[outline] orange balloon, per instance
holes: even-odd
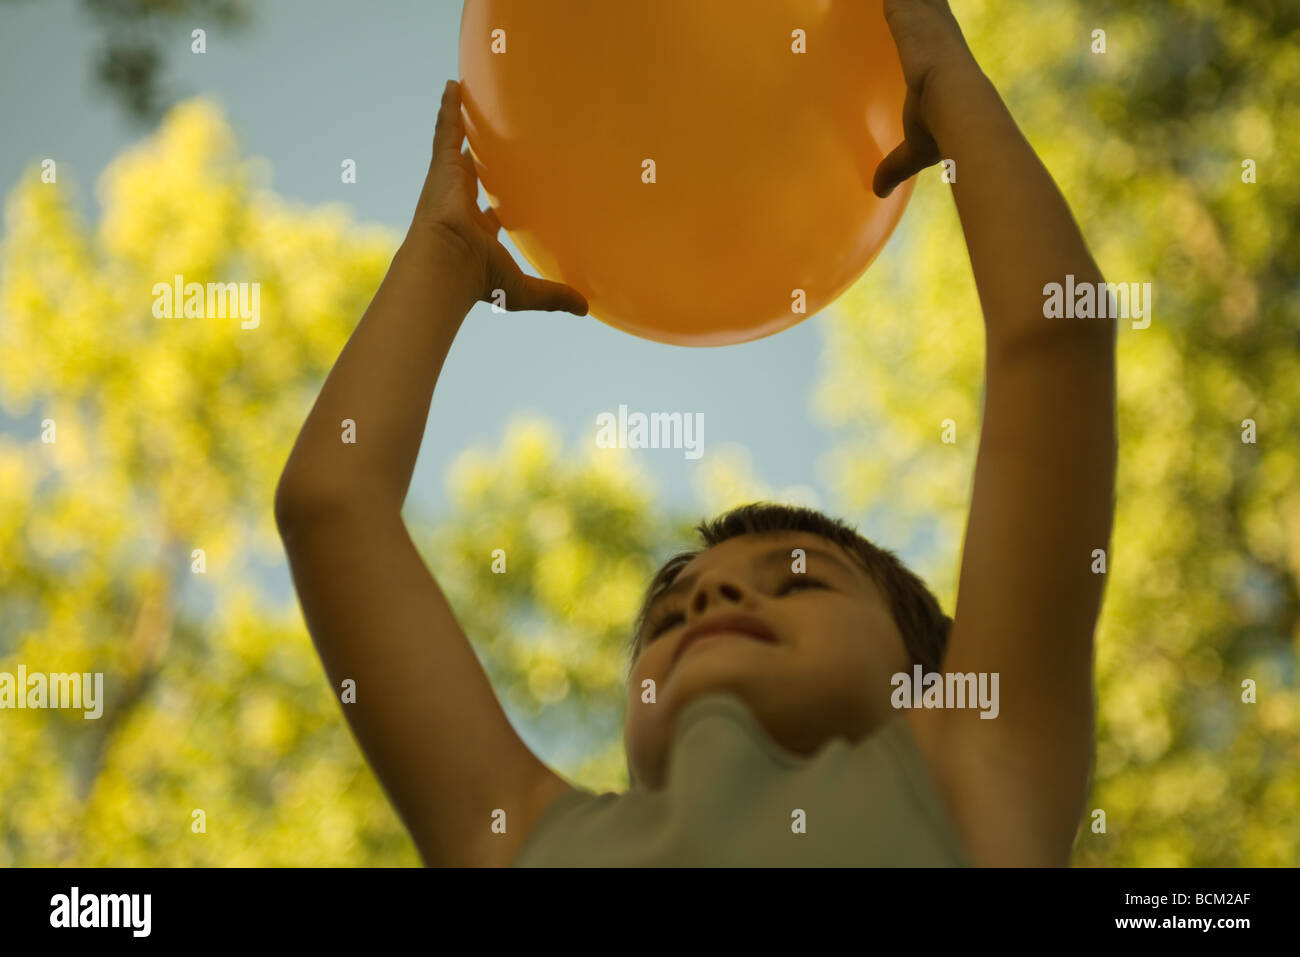
[[[903,76],[880,0],[465,0],[460,35],[463,117],[481,183],[514,243],[541,276],[572,285],[588,299],[591,315],[629,333],[660,342],[701,346],[749,342],[785,329],[829,305],[864,272],[886,242],[911,195],[911,180],[881,201],[870,188],[877,164],[902,138]]]

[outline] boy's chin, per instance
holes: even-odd
[[[701,654],[694,661],[683,659],[660,690],[658,698],[660,703],[669,705],[669,710],[677,712],[691,701],[710,694],[729,693],[740,697],[753,709],[761,705],[764,689],[776,677],[753,662],[743,661],[743,656],[718,653],[707,655]]]

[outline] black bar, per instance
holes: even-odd
[[[0,927],[6,946],[25,940],[40,946],[75,936],[80,943],[144,946],[192,941],[210,945],[256,941],[336,948],[350,941],[369,944],[400,941],[461,949],[472,946],[475,933],[486,947],[516,933],[540,947],[552,942],[602,948],[639,939],[652,946],[685,943],[672,929],[702,922],[703,931],[730,939],[793,935],[814,946],[844,934],[867,948],[883,934],[913,936],[918,943],[1084,942],[1127,938],[1144,947],[1205,941],[1221,948],[1290,936],[1297,874],[1294,869],[853,870],[608,870],[370,869],[63,869],[12,869],[0,872]],[[142,911],[119,911],[118,927],[52,927],[57,894],[68,899],[58,917],[69,917],[72,887],[78,888],[79,916],[97,912],[103,895],[149,895],[149,935],[136,936],[131,917],[142,930],[144,897],[137,898]],[[1244,926],[1190,927],[1177,921],[1246,921]],[[1134,919],[1155,925],[1119,926]]]

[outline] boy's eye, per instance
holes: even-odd
[[[652,624],[647,636],[648,641],[652,641],[668,629],[684,622],[685,617],[682,611],[673,611],[665,613],[662,617]],[[822,581],[802,575],[793,575],[774,593],[779,596],[801,587],[826,587]]]
[[[820,580],[808,578],[803,575],[794,575],[783,584],[775,594],[782,595],[792,590],[797,586],[824,587],[824,584]]]
[[[653,640],[669,628],[685,620],[684,615],[681,611],[673,611],[666,614],[653,624],[648,635],[648,640]]]

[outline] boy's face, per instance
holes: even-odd
[[[652,603],[628,684],[628,712],[625,739],[633,783],[652,788],[662,786],[672,731],[678,714],[688,702],[711,692],[729,691],[743,698],[772,739],[796,754],[809,754],[834,735],[856,740],[890,716],[891,676],[910,669],[910,658],[886,600],[869,575],[847,551],[822,537],[798,531],[742,535],[705,550],[680,571],[671,589]],[[643,702],[645,679],[654,680],[655,703]],[[794,572],[793,549],[804,549],[804,572]],[[741,617],[716,632],[711,626],[737,616]]]

